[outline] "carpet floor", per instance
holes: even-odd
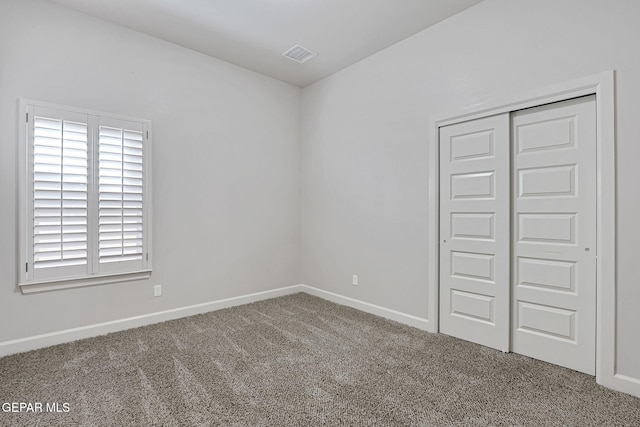
[[[43,403],[42,412],[0,412],[0,426],[42,425],[195,426],[452,426],[519,425],[542,426],[640,426],[640,399],[601,387],[590,376],[515,354],[504,353],[439,334],[431,334],[302,293],[13,355],[0,359],[0,403],[20,402]]]

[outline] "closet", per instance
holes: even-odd
[[[596,103],[593,95],[440,127],[439,135],[440,171],[440,219],[439,314],[440,332],[504,351],[511,351],[590,374],[595,375],[596,294]]]

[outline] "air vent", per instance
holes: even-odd
[[[311,51],[299,45],[296,45],[291,48],[282,54],[287,58],[299,63],[303,63],[317,56],[317,53]]]

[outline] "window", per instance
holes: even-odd
[[[25,293],[37,291],[143,278],[149,277],[151,266],[150,247],[150,122],[40,103],[22,101],[21,112],[26,124],[20,135],[21,170],[20,259],[21,263],[20,286]]]

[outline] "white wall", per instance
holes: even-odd
[[[266,290],[300,283],[299,270],[299,89],[229,64],[47,2],[32,0],[0,0],[0,201],[0,342]],[[154,268],[151,280],[97,286],[22,296],[17,286],[17,99],[22,97],[149,119],[153,121],[153,209]],[[154,299],[152,289],[155,284],[163,284],[163,296]]]
[[[637,259],[640,230],[638,224],[640,171],[638,167],[640,124],[640,58],[638,54],[640,2],[633,0],[540,0],[534,1],[488,0],[303,90],[302,147],[302,275],[306,284],[420,317],[427,317],[427,272],[428,152],[430,118],[473,108],[482,103],[611,69],[617,71],[617,280],[618,288],[617,373],[640,380],[640,341],[637,329],[640,322],[640,264]],[[351,274],[359,274],[360,286],[351,286]]]

